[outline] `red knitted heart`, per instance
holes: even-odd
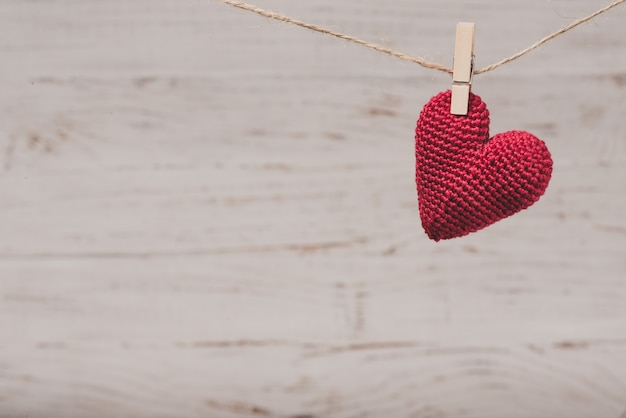
[[[423,228],[429,237],[435,241],[463,236],[479,230],[532,205],[542,196],[548,185],[552,171],[552,160],[545,143],[528,132],[512,131],[498,134],[489,140],[489,111],[478,95],[470,94],[468,116],[455,116],[450,113],[451,91],[446,91],[435,96],[426,104],[419,117],[416,130],[416,178],[419,210]]]

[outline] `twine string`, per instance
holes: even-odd
[[[298,26],[314,31],[336,37],[395,57],[399,59],[412,62],[426,68],[452,74],[452,69],[442,64],[429,61],[423,58],[406,54],[378,44],[368,42],[352,36],[344,34],[312,24],[297,20],[285,15],[263,9],[253,5],[234,0],[217,0],[223,3],[258,14],[262,16]],[[492,71],[501,66],[509,63],[525,55],[557,37],[625,2],[626,0],[617,0],[612,3],[588,15],[573,22],[559,30],[545,37],[528,47],[514,54],[495,63],[475,71],[474,74],[480,74]]]
[[[573,22],[559,30],[547,36],[528,47],[520,51],[513,55],[486,67],[482,68],[475,72],[475,74],[479,74],[491,71],[501,66],[517,59],[557,37],[582,24],[602,14],[624,2],[625,0],[617,0],[612,3],[600,9],[585,17],[579,19]]]

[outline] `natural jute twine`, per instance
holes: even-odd
[[[423,58],[409,55],[399,52],[387,47],[365,41],[358,38],[294,19],[290,17],[235,0],[217,0],[223,3],[245,10],[256,13],[265,17],[292,24],[358,44],[366,47],[395,57],[399,59],[416,63],[423,67],[452,74],[452,69],[442,64],[429,61]],[[587,16],[577,20],[557,31],[545,37],[527,48],[520,51],[513,55],[486,67],[476,70],[473,74],[479,74],[488,72],[517,59],[557,37],[565,33],[579,25],[592,19],[625,2],[626,0],[617,0],[607,6],[598,10]]]

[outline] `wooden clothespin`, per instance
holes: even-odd
[[[475,27],[475,23],[458,22],[456,29],[456,34],[455,49],[453,65],[453,77],[451,107],[451,114],[458,115],[467,115],[473,74]]]

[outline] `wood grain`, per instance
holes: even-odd
[[[548,142],[555,162],[554,176],[545,197],[530,209],[467,238],[433,244],[421,231],[414,184],[413,129],[422,104],[450,84],[450,78],[349,45],[234,10],[216,2],[50,0],[46,2],[4,0],[0,9],[0,92],[0,417],[416,417],[618,417],[626,408],[626,162],[624,10],[619,9],[474,82],[474,89],[490,107],[493,132],[526,128]],[[471,3],[448,0],[434,3],[357,1],[300,3],[270,0],[258,5],[450,64],[456,21],[477,22],[477,65],[494,62],[603,4],[586,1]]]

